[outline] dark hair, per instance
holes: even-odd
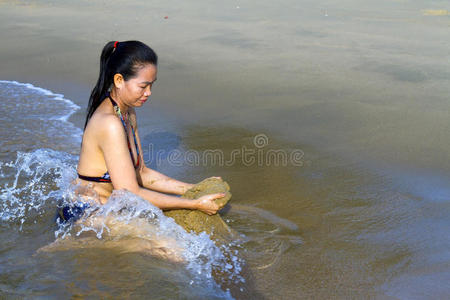
[[[87,110],[87,114],[84,129],[86,127],[89,120],[105,96],[108,90],[113,83],[113,76],[118,73],[122,75],[125,80],[135,77],[140,68],[147,64],[157,65],[157,55],[150,47],[139,41],[128,41],[120,42],[110,41],[103,48],[100,59],[100,70],[97,82],[91,93]]]

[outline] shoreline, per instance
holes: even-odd
[[[81,107],[69,120],[82,129],[89,93],[96,79],[101,48],[109,40],[139,39],[155,48],[160,58],[157,83],[149,102],[138,110],[139,133],[148,153],[153,142],[155,151],[176,149],[194,156],[217,150],[227,160],[239,151],[230,166],[210,161],[180,165],[164,161],[158,168],[162,172],[185,181],[220,175],[230,184],[234,203],[255,209],[242,210],[228,221],[251,239],[244,247],[252,260],[257,291],[268,297],[293,297],[298,296],[326,298],[341,296],[399,296],[407,298],[419,294],[437,295],[447,291],[445,286],[434,289],[421,281],[445,282],[447,276],[435,266],[448,264],[450,240],[445,231],[450,223],[444,209],[450,196],[447,183],[450,179],[449,122],[450,67],[448,50],[441,37],[447,34],[450,19],[446,17],[423,16],[423,3],[372,2],[364,9],[354,0],[342,5],[329,0],[320,3],[289,0],[239,3],[239,7],[226,2],[166,3],[80,1],[60,3],[46,0],[0,1],[1,79],[26,82],[63,95]],[[300,149],[304,154],[301,166],[277,164],[267,159],[258,165],[259,154],[266,155],[271,149],[282,155]],[[141,274],[164,278],[166,268]],[[243,160],[243,148],[252,152],[255,163]],[[280,228],[273,220],[287,220],[291,226]],[[76,288],[85,283],[66,273]],[[270,218],[265,219],[252,212],[270,212]],[[9,133],[14,121],[5,122],[5,133]],[[87,259],[89,266],[98,267],[97,261]],[[123,289],[139,288],[128,282]],[[32,148],[39,142],[28,137]],[[46,223],[32,229],[46,230]],[[115,265],[121,261],[117,256],[111,260]],[[17,271],[26,277],[29,270]],[[180,288],[175,281],[172,292]],[[128,271],[119,269],[120,277]],[[254,141],[260,137],[263,144]]]
[[[288,47],[284,36],[277,36],[272,28],[265,37],[253,27],[245,27],[249,32],[237,30],[236,25],[249,18],[252,25],[260,24],[262,30],[269,25],[252,18],[251,7],[232,8],[225,4],[211,16],[198,17],[193,6],[182,13],[182,8],[156,6],[146,21],[138,14],[136,24],[145,24],[153,29],[150,34],[140,26],[125,23],[125,16],[133,11],[134,2],[124,7],[123,16],[114,21],[102,15],[95,25],[92,20],[99,8],[110,13],[115,12],[115,3],[104,6],[96,2],[91,2],[62,26],[62,22],[73,4],[54,5],[45,1],[30,1],[34,6],[17,6],[6,1],[1,4],[5,9],[0,23],[5,29],[0,35],[6,46],[0,50],[5,66],[0,71],[0,79],[29,82],[67,96],[84,109],[98,70],[98,56],[104,43],[110,39],[137,38],[149,43],[160,55],[158,81],[150,102],[140,110],[141,120],[161,114],[169,116],[168,123],[180,126],[196,124],[228,126],[236,124],[240,127],[266,132],[299,143],[306,143],[351,159],[349,153],[356,150],[356,161],[378,161],[390,164],[412,164],[419,168],[438,169],[450,173],[450,154],[447,150],[448,140],[439,138],[448,132],[446,95],[450,94],[450,87],[443,82],[450,81],[450,75],[440,61],[425,56],[433,48],[414,45],[411,51],[427,51],[413,64],[406,58],[393,51],[400,46],[391,39],[394,34],[406,39],[402,31],[395,30],[384,39],[376,34],[372,39],[362,35],[361,45],[356,49],[351,49],[352,38],[361,32],[353,32],[335,18],[310,15],[305,20],[305,29],[291,34],[293,45]],[[442,29],[439,25],[443,20],[416,15],[412,9],[398,13],[422,19],[430,28],[420,28],[420,33],[430,30],[436,37]],[[339,41],[326,32],[317,31],[317,26],[334,22],[343,30]],[[366,48],[365,43],[383,44],[393,42],[392,49]],[[268,41],[271,36],[286,46],[281,53]],[[279,29],[288,30],[283,20],[273,19]],[[192,34],[191,38],[176,32],[180,26]],[[211,21],[210,31],[202,32],[199,26]],[[333,45],[337,47],[329,58],[323,53]],[[396,21],[415,28],[419,26],[403,20]],[[422,36],[424,42],[431,43],[434,36]],[[433,54],[440,53],[442,47],[434,47]],[[255,12],[267,14],[261,6]],[[81,115],[73,119],[79,126]],[[386,63],[399,58],[399,64]],[[368,55],[353,56],[366,50]],[[33,24],[40,24],[36,29],[31,29]],[[424,104],[422,99],[428,99],[429,105]],[[304,7],[313,11],[314,5]],[[288,21],[294,15],[286,14]],[[338,44],[345,46],[341,51]],[[236,18],[228,20],[224,16]]]

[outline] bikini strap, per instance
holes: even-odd
[[[130,123],[132,131],[136,149],[137,161],[136,165],[131,150],[131,146],[128,137],[127,138],[128,147],[130,151],[131,158],[133,163],[133,165],[139,166],[140,160],[139,150],[138,146],[135,132],[133,127]],[[127,127],[122,114],[119,106],[118,105],[111,96],[109,92],[106,95],[110,100],[114,108],[115,113],[119,116],[120,120],[121,120],[126,134],[127,132]]]
[[[126,128],[126,126],[121,112],[120,108],[113,98],[111,96],[109,92],[106,95],[107,98],[109,98],[113,106],[114,110],[116,114],[117,115],[118,115],[122,122],[125,128]]]

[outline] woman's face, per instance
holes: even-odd
[[[120,91],[120,95],[122,100],[129,106],[135,107],[139,107],[143,105],[148,99],[151,94],[152,85],[156,81],[157,77],[157,67],[151,64],[146,64],[137,72],[136,76],[126,81],[123,81],[123,85]]]

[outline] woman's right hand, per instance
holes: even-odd
[[[196,204],[197,209],[209,215],[211,215],[216,214],[218,210],[219,210],[224,206],[218,206],[220,205],[216,204],[214,200],[225,196],[225,193],[216,193],[218,194],[213,194],[205,195],[195,200],[197,205]]]

